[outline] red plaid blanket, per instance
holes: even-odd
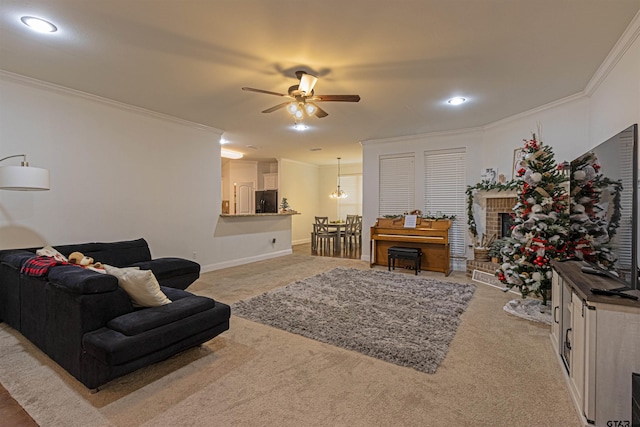
[[[58,265],[65,265],[69,262],[59,261],[52,257],[42,256],[37,256],[32,258],[31,258],[25,262],[21,269],[21,273],[31,276],[41,277],[46,275],[51,267]]]

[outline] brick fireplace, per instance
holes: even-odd
[[[513,213],[512,209],[517,201],[517,196],[509,194],[507,195],[502,191],[497,193],[487,193],[482,196],[475,197],[481,197],[485,203],[485,233],[489,236],[494,234],[499,238],[503,237],[502,232],[504,217]],[[473,270],[479,270],[488,273],[493,274],[499,265],[489,262],[481,262],[473,260],[467,260],[466,273],[468,277],[472,276]]]

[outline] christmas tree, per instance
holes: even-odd
[[[610,240],[615,234],[621,218],[621,196],[622,184],[618,181],[613,181],[599,174],[600,166],[594,153],[590,152],[571,162],[570,201],[571,209],[569,239],[569,257],[590,262],[606,270],[612,270],[617,259],[616,255],[610,250]]]
[[[567,255],[568,215],[567,211],[568,197],[562,184],[567,180],[555,163],[552,149],[538,141],[534,133],[531,140],[525,140],[524,151],[524,159],[517,173],[521,180],[518,189],[518,201],[514,207],[515,223],[511,234],[502,250],[502,264],[496,272],[498,279],[510,289],[514,287],[519,288],[523,298],[532,293],[542,298],[545,306],[551,288],[552,268],[549,262],[553,259],[562,259]]]

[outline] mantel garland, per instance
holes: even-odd
[[[505,183],[483,181],[473,186],[467,186],[466,192],[467,198],[467,209],[468,225],[469,231],[475,239],[478,235],[477,230],[477,225],[474,217],[473,206],[475,195],[477,191],[493,191],[491,190],[504,191],[517,190],[522,185],[523,181],[521,180],[512,180]]]
[[[432,215],[426,214],[428,215],[417,215],[419,218],[427,220],[436,220],[434,221],[443,220],[448,220],[453,221],[456,219],[456,215],[445,215],[447,214],[439,215]],[[382,216],[383,218],[392,219],[400,218],[405,216],[409,214],[404,213],[406,214],[388,215],[384,215]]]

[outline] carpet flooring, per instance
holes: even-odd
[[[434,373],[446,354],[450,342],[454,337],[460,318],[473,294],[476,286],[469,284],[459,284],[377,270],[364,271],[351,268],[336,268],[264,294],[236,303],[231,309],[235,315],[383,360],[402,366],[407,366],[426,373]]]
[[[571,427],[581,425],[571,400],[561,365],[552,350],[548,325],[527,321],[505,313],[502,308],[513,296],[479,284],[464,313],[446,356],[434,374],[427,374],[241,318],[232,314],[230,330],[200,346],[112,381],[93,394],[10,327],[0,323],[0,382],[41,427],[146,426],[276,426],[280,427],[347,426],[354,427],[387,426],[419,427],[440,426],[538,426]],[[338,267],[370,270],[367,261],[311,256],[309,245],[300,245],[291,255],[205,273],[189,288],[192,292],[232,304]],[[460,283],[470,283],[464,273],[455,272],[445,278],[442,273],[421,272],[420,276]],[[396,274],[414,275],[411,271],[396,270]]]

